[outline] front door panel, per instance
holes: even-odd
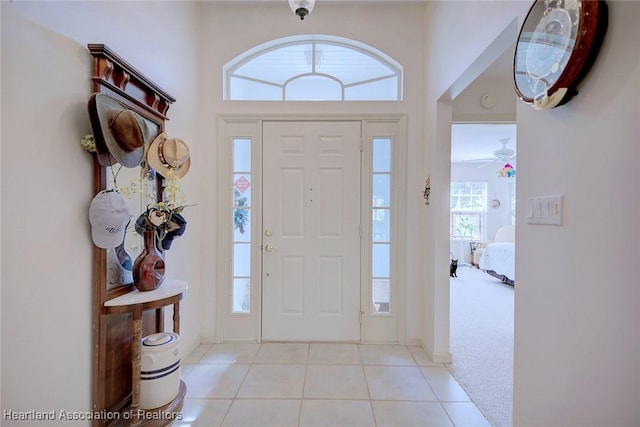
[[[360,341],[360,180],[361,122],[265,122],[263,126],[263,276],[262,339],[267,340],[345,341]]]

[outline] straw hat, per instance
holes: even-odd
[[[167,138],[166,132],[163,132],[157,136],[149,146],[146,155],[147,164],[158,173],[165,177],[169,170],[173,170],[175,175],[181,179],[189,170],[191,161],[189,148],[183,140],[176,138]]]

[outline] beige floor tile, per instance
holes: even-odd
[[[416,367],[388,366],[366,366],[364,367],[371,398],[374,400],[396,400],[419,401],[437,401],[436,397],[426,380],[421,374],[420,368]]]
[[[373,405],[376,422],[377,427],[394,427],[407,426],[417,427],[421,426],[436,427],[454,427],[445,411],[438,402],[402,402],[374,401]]]
[[[300,427],[375,427],[375,422],[373,417],[371,405],[369,401],[350,400],[303,400],[300,418]]]
[[[447,368],[441,367],[420,367],[424,375],[439,401],[446,401],[469,402],[470,400],[467,394],[451,374]]]
[[[180,419],[176,419],[171,425],[173,427],[217,427],[221,425],[225,415],[234,400],[226,399],[185,399],[183,408],[180,413]]]
[[[288,363],[295,364],[306,364],[308,359],[309,344],[303,343],[262,343],[255,360],[254,363],[279,364],[284,364]]]
[[[249,365],[220,365],[203,364],[194,366],[184,380],[187,387],[187,392],[186,397],[191,398],[234,398],[249,368]]]
[[[211,347],[200,359],[199,363],[212,363],[235,364],[251,364],[255,359],[257,353],[261,345],[257,343],[230,343],[228,344],[217,344]]]
[[[415,346],[381,345],[365,345],[348,343],[234,343],[230,344],[203,344],[182,361],[181,376],[187,386],[187,394],[180,418],[172,423],[172,427],[214,427],[227,426],[256,427],[312,427],[316,426],[339,427],[427,426],[442,427],[491,427],[444,364],[432,364],[422,348]]]
[[[181,374],[181,378],[183,381],[186,377],[191,371],[195,365],[193,364],[186,364],[182,363],[180,367]]]
[[[303,388],[305,373],[305,365],[255,365],[254,363],[249,371],[238,393],[238,398],[264,398],[268,399],[279,398],[302,398]]]
[[[313,364],[333,364],[356,365],[362,364],[357,344],[327,343],[312,343],[310,346],[308,363]]]
[[[189,364],[198,363],[204,354],[212,348],[212,344],[200,344],[185,358],[183,358],[182,363],[185,364]]]
[[[492,427],[473,403],[469,402],[443,402],[442,405],[453,421],[456,427]]]
[[[415,360],[417,365],[422,366],[444,366],[440,363],[436,363],[431,361],[429,357],[422,347],[418,346],[407,346],[407,348]]]
[[[380,345],[367,344],[363,345],[359,345],[359,349],[363,365],[369,365],[407,366],[415,366],[416,363],[406,346],[390,345]]]
[[[308,365],[304,387],[304,398],[329,399],[369,399],[369,395],[365,378],[362,366],[324,365]]]
[[[236,399],[233,403],[222,425],[224,427],[297,427],[300,409],[300,400],[280,400],[258,399]]]

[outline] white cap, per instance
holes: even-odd
[[[126,229],[131,217],[128,205],[125,200],[118,192],[111,190],[103,190],[94,197],[89,208],[89,220],[92,227],[91,231],[94,244],[99,247],[105,249],[114,248],[118,246],[123,242]]]

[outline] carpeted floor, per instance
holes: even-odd
[[[461,266],[457,272],[458,278],[450,278],[451,310],[451,344],[452,362],[450,370],[454,376],[493,427],[512,427],[513,379],[513,338],[514,288],[473,267]]]

